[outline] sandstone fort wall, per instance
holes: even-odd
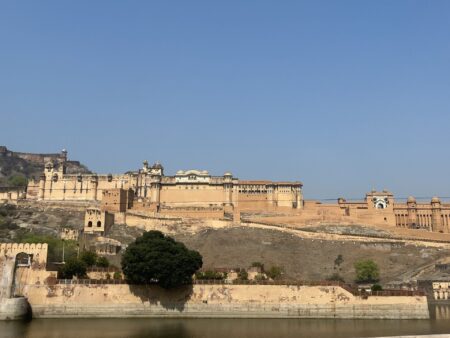
[[[35,153],[19,152],[15,152],[10,150],[5,146],[0,146],[0,156],[20,158],[34,163],[43,165],[47,162],[51,161],[62,162],[67,160],[67,152],[64,150],[59,153]]]
[[[10,188],[0,187],[0,202],[4,202],[17,201],[17,200],[25,198],[26,193],[24,188]]]
[[[43,265],[44,268],[47,261],[48,245],[47,243],[36,243],[38,244],[30,243],[0,243],[0,260],[3,257],[14,257],[20,253],[25,253],[33,256],[33,260],[39,264]]]
[[[303,318],[335,318],[424,319],[429,317],[426,296],[414,297],[381,297],[371,296],[365,299],[353,295],[342,288],[329,286],[325,287],[273,285],[198,285],[174,291],[167,291],[155,286],[105,285],[64,285],[58,284],[53,286],[41,285],[28,285],[23,290],[31,305],[34,318],[69,317],[220,317]]]

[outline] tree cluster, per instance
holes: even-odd
[[[87,269],[94,266],[101,267],[105,267],[105,268],[109,266],[109,262],[106,258],[102,256],[98,256],[95,252],[89,251],[83,251],[79,257],[72,257],[68,259],[58,272],[59,278],[66,279],[71,279],[75,276],[78,278],[87,278]]]
[[[372,260],[370,259],[365,259],[367,260],[361,260],[357,261],[354,265],[356,274],[356,282],[361,283],[374,283],[378,281],[379,279],[379,268],[377,264]]]
[[[227,278],[227,273],[225,273],[209,270],[205,270],[207,271],[199,271],[195,273],[195,278],[198,280],[223,280]]]
[[[24,175],[20,174],[15,174],[17,175],[13,175],[8,178],[7,183],[12,187],[26,187],[28,183],[28,180]]]
[[[157,284],[166,289],[192,283],[192,277],[197,270],[203,265],[202,256],[196,251],[188,249],[183,243],[177,242],[172,238],[163,234],[159,231],[148,231],[129,245],[122,258],[122,270],[128,282],[134,284]]]
[[[278,266],[272,266],[268,269],[265,269],[265,267],[263,263],[259,262],[253,262],[250,267],[256,267],[260,269],[263,276],[264,275],[265,275],[273,280],[278,279],[282,276],[283,272],[283,271],[282,267]],[[261,276],[257,279],[263,279]]]

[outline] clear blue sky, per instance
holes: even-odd
[[[450,195],[450,1],[259,1],[0,1],[0,142],[17,151],[54,152],[67,147],[70,158],[80,160],[96,172],[122,172],[140,167],[143,159],[162,161],[168,175],[179,169],[198,168],[220,175],[229,169],[236,177],[249,179],[302,180],[306,198],[361,197],[372,188],[389,189],[399,196]]]

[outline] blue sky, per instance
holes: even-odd
[[[0,1],[0,142],[17,151],[54,152],[67,147],[70,158],[80,160],[96,172],[122,172],[140,167],[143,159],[162,161],[169,175],[179,169],[199,168],[220,175],[229,169],[237,177],[248,179],[302,180],[306,198],[361,197],[372,188],[392,190],[396,196],[449,196],[450,86],[450,1],[221,1],[79,1]]]

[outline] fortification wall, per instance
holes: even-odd
[[[27,198],[32,199],[37,199],[51,201],[101,201],[105,190],[118,189],[129,189],[135,183],[128,175],[115,175],[110,177],[107,175],[102,175],[84,174],[80,175],[70,174],[63,174],[52,169],[45,172],[45,180],[30,180],[28,184],[28,191]],[[41,184],[43,189],[39,189]]]
[[[29,179],[26,191],[26,199],[33,200],[37,200],[39,196],[39,179]]]
[[[33,262],[42,266],[45,266],[47,260],[48,244],[46,243],[36,243],[38,244],[30,243],[32,244],[26,243],[0,243],[0,260],[4,257],[14,257],[20,253],[25,253],[33,256]]]
[[[183,317],[256,317],[266,318],[287,317],[300,318],[349,318],[404,319],[427,319],[429,315],[426,297],[369,297],[365,299],[355,296],[340,287],[330,286],[326,287],[265,285],[196,285],[169,292],[155,286],[105,285],[57,285],[52,286],[40,285],[27,285],[24,289],[24,293],[32,307],[33,316],[37,318],[68,317]]]
[[[20,295],[23,285],[30,284],[40,284],[45,282],[46,278],[52,275],[56,278],[56,272],[46,271],[47,254],[48,250],[48,244],[11,243],[6,244],[0,244],[0,298],[1,298],[9,294],[8,298],[12,293],[15,295]],[[25,253],[32,256],[30,261],[31,265],[29,266],[19,266],[15,267],[16,257],[20,253]],[[12,290],[13,278],[15,285],[14,290]]]
[[[270,222],[277,221],[284,223],[294,223],[301,225],[307,224],[311,225],[323,223],[330,223],[346,225],[357,224],[366,224],[386,226],[396,226],[396,220],[394,212],[387,210],[382,210],[352,207],[348,208],[342,207],[338,204],[321,204],[310,202],[305,204],[305,207],[301,210],[292,212],[290,215],[271,217],[266,217],[265,220]]]
[[[21,298],[0,299],[0,320],[14,320],[25,319],[29,312],[29,305],[26,298],[20,297]]]
[[[25,198],[25,190],[22,188],[1,188],[0,191],[0,201],[17,201],[17,200]]]
[[[0,260],[0,300],[5,299],[11,298],[14,275],[15,262],[15,257],[3,256]]]
[[[126,213],[126,222],[127,226],[133,226],[141,228],[147,231],[152,230],[160,230],[163,226],[165,230],[167,226],[173,225],[180,222],[180,218],[172,218],[156,217],[157,214],[155,212],[155,217],[149,216],[143,216],[134,214]],[[164,231],[166,232],[169,230],[167,229]]]
[[[268,199],[268,194],[252,194],[238,193],[238,203],[239,209],[244,210],[274,210],[275,206],[274,202]]]
[[[180,185],[178,186],[163,186],[160,191],[160,203],[174,206],[199,205],[203,206],[214,205],[222,205],[225,201],[223,186],[216,186],[200,185],[196,186],[192,185]]]
[[[57,153],[35,153],[19,152],[15,152],[10,150],[5,146],[0,146],[0,155],[3,156],[15,157],[39,164],[44,164],[49,161],[59,161],[61,162],[66,160],[67,157],[65,152]]]
[[[45,264],[47,256],[47,244],[18,244],[14,243],[8,244],[4,243],[0,245],[0,320],[12,320],[25,319],[29,313],[30,307],[26,298],[21,297],[17,297],[18,293],[16,291],[22,281],[25,284],[37,285],[42,282],[34,277],[28,278],[28,272],[31,271],[31,275],[38,275],[43,273],[48,274],[45,270]],[[26,268],[26,277],[23,273],[24,271],[18,271],[23,268],[15,263],[22,263],[19,261],[17,262],[16,255],[19,253],[26,253],[37,257],[36,261]]]
[[[31,153],[16,152],[12,152],[11,156],[16,157],[32,162],[39,164],[45,164],[46,162],[53,161],[65,161],[65,157],[60,153],[51,153],[47,154]]]
[[[167,215],[176,217],[199,218],[216,219],[220,219],[224,218],[224,209],[197,209],[177,208],[173,208],[171,209],[161,209],[160,212],[161,215]]]

